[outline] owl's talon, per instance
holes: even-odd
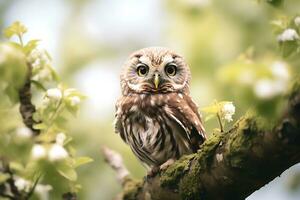
[[[160,171],[166,170],[169,166],[173,164],[175,161],[174,159],[169,159],[159,167]]]
[[[150,169],[147,173],[147,176],[144,178],[147,180],[153,178],[161,171],[166,170],[169,166],[175,162],[175,160],[174,159],[170,159],[166,161],[166,162],[159,166],[155,166]]]
[[[152,167],[147,173],[146,179],[147,178],[148,179],[153,178],[156,174],[157,176],[157,174],[160,170],[160,168],[155,166],[156,167]]]

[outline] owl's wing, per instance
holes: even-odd
[[[195,122],[195,126],[200,135],[202,135],[203,138],[206,139],[205,131],[205,127],[204,129],[202,121],[201,116],[198,110],[198,107],[191,98],[190,96],[185,96],[184,98],[186,102],[189,106],[192,112],[196,114],[196,118],[194,122]],[[195,118],[194,116],[193,118]],[[196,122],[197,120],[197,124]]]
[[[201,118],[196,105],[189,96],[185,95],[172,95],[168,104],[169,108],[167,112],[171,118],[172,118],[184,129],[187,136],[190,140],[194,148],[194,151],[198,149],[200,144],[202,144],[206,138],[205,131],[204,127],[203,127]]]
[[[121,99],[119,99],[116,104],[115,109],[116,110],[114,123],[114,127],[115,133],[116,133],[120,134],[121,138],[127,143],[126,137],[125,137],[123,128],[121,118],[122,117],[121,114],[122,114],[120,104],[119,105],[120,100]]]

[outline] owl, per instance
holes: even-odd
[[[122,94],[116,103],[115,126],[115,131],[120,135],[124,142],[128,144],[135,155],[148,169],[159,169],[170,164],[185,154],[190,154],[196,152],[204,141],[206,137],[205,132],[197,106],[190,96],[189,85],[191,77],[191,73],[189,68],[182,56],[166,48],[158,47],[151,47],[139,50],[130,55],[123,67],[121,75],[121,88]]]

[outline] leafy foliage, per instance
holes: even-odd
[[[47,51],[38,48],[39,40],[31,40],[24,44],[22,36],[27,32],[27,28],[19,22],[16,22],[4,30],[4,35],[8,38],[15,36],[19,38],[19,43],[13,42],[4,42],[0,43],[0,94],[8,99],[2,98],[0,102],[0,111],[2,116],[13,114],[13,116],[18,116],[18,120],[13,124],[0,127],[0,152],[2,164],[0,168],[0,185],[11,179],[20,194],[24,199],[28,198],[32,190],[42,187],[47,186],[48,191],[53,189],[61,193],[69,192],[76,193],[80,187],[77,181],[77,173],[75,168],[93,161],[88,157],[76,157],[76,152],[71,143],[72,139],[66,128],[66,123],[71,116],[76,116],[81,102],[85,97],[79,91],[74,88],[69,88],[60,82],[58,76],[51,65],[51,58]],[[33,94],[34,103],[36,107],[36,111],[33,116],[35,123],[33,128],[40,130],[39,136],[34,136],[31,130],[23,125],[17,110],[11,107],[20,102],[18,92],[23,86],[28,77],[34,87]],[[0,123],[3,124],[4,120],[1,118]],[[9,194],[9,191],[4,191],[4,194]],[[39,195],[38,190],[34,194]]]
[[[282,17],[281,19],[275,20],[271,22],[274,28],[274,33],[277,34],[277,39],[279,43],[281,52],[284,57],[286,57],[290,56],[294,54],[299,54],[300,50],[300,36],[299,38],[300,30],[300,16],[296,16],[291,18],[289,17]]]

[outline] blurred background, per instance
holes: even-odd
[[[236,107],[235,121],[250,108],[254,109],[266,118],[275,120],[282,107],[282,95],[287,89],[291,80],[299,71],[300,59],[296,55],[283,59],[270,21],[287,16],[296,16],[300,9],[300,1],[286,0],[283,6],[277,8],[266,1],[246,0],[144,0],[50,0],[0,0],[0,30],[18,20],[27,26],[29,31],[25,39],[33,38],[42,40],[41,47],[47,49],[53,59],[53,65],[64,81],[71,87],[77,88],[88,97],[85,101],[77,118],[69,122],[69,128],[79,155],[88,155],[95,161],[79,169],[79,178],[82,188],[79,194],[79,199],[94,200],[98,199],[105,200],[113,199],[122,189],[117,181],[114,172],[103,160],[100,150],[101,146],[105,145],[121,153],[132,175],[137,178],[143,177],[146,172],[129,149],[113,131],[114,105],[120,93],[119,80],[120,69],[128,55],[137,49],[150,46],[166,46],[182,54],[190,65],[192,73],[191,93],[196,102],[202,107],[209,105],[215,101],[232,101]],[[283,175],[250,196],[249,200],[271,199],[292,200],[300,198],[299,179],[300,164],[286,171]],[[208,134],[218,127],[216,120],[211,120],[205,123]]]

